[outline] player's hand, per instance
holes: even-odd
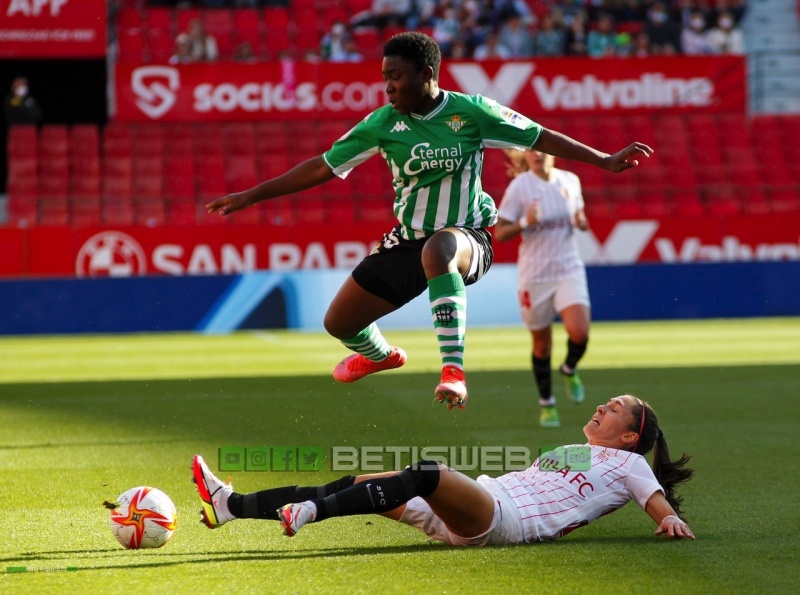
[[[582,231],[587,231],[589,227],[589,223],[584,211],[578,211],[575,216],[575,227]]]
[[[695,539],[695,537],[687,524],[676,516],[670,515],[663,519],[661,523],[654,533],[656,535],[664,534],[673,539],[679,539],[684,538]]]
[[[243,192],[228,195],[213,201],[205,205],[209,214],[219,213],[221,215],[227,215],[231,213],[251,206],[253,203],[248,194]]]
[[[649,146],[639,142],[634,142],[627,147],[605,159],[605,168],[613,172],[621,172],[639,165],[638,158],[647,157],[653,154],[654,150]]]
[[[529,207],[525,215],[529,222],[529,225],[533,225],[541,221],[542,215],[541,207],[538,201],[534,200]]]

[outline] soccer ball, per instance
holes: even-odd
[[[152,487],[140,486],[128,490],[121,494],[113,504],[109,521],[112,532],[117,541],[127,549],[154,548],[163,546],[173,535],[177,525],[177,511],[172,501],[164,492]]]

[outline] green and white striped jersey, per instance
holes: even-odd
[[[345,178],[352,169],[378,153],[382,155],[391,169],[395,191],[394,212],[401,225],[401,235],[407,239],[423,238],[445,227],[487,228],[497,222],[497,210],[493,199],[482,190],[481,178],[485,148],[529,148],[538,140],[543,127],[524,116],[484,96],[442,91],[445,97],[436,108],[424,116],[413,114],[401,115],[388,104],[372,112],[336,142],[322,157],[337,176]]]

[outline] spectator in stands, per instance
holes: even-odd
[[[322,57],[312,48],[307,48],[303,53],[302,60],[307,63],[314,64],[318,64],[323,61]]]
[[[464,34],[457,9],[453,5],[445,9],[441,18],[436,21],[432,32],[432,36],[437,42],[445,55],[449,55],[452,45],[458,40],[463,40]]]
[[[257,63],[258,61],[252,45],[249,40],[244,40],[235,47],[233,54],[233,61],[241,63]]]
[[[719,15],[724,12],[730,14],[734,21],[735,25],[739,25],[746,11],[746,0],[716,0],[714,7],[714,15],[713,22],[715,23],[718,19]]]
[[[707,55],[716,53],[714,46],[709,42],[706,27],[706,21],[701,11],[694,11],[691,16],[687,25],[684,26],[681,32],[681,46],[685,55]]]
[[[338,56],[343,53],[346,39],[351,36],[344,21],[337,20],[332,23],[329,31],[324,34],[320,42],[320,54],[324,60],[331,60],[333,56]]]
[[[458,60],[470,59],[472,55],[472,52],[465,40],[461,38],[456,38],[453,42],[450,47],[449,53],[446,55],[450,58]]]
[[[187,34],[191,50],[191,54],[193,61],[197,62],[216,61],[218,57],[218,49],[215,37],[206,33],[201,18],[195,18],[188,22]]]
[[[587,54],[594,58],[614,56],[616,52],[617,40],[617,35],[615,29],[615,24],[610,14],[602,13],[598,18],[595,27],[588,33],[587,40]]]
[[[192,55],[191,46],[188,35],[187,33],[181,33],[176,37],[175,44],[175,49],[173,55],[168,59],[169,64],[186,64],[194,62]]]
[[[412,15],[413,7],[412,0],[373,0],[372,4],[370,9],[354,16],[351,22],[352,27],[372,26],[382,29],[388,26],[404,27],[408,18]]]
[[[655,2],[647,13],[647,20],[644,27],[644,31],[648,35],[653,53],[658,54],[674,52],[673,50],[680,50],[680,27],[671,19],[670,15],[665,6],[662,2]]]
[[[631,53],[631,56],[638,58],[643,58],[650,57],[652,54],[649,37],[643,30],[634,37],[633,46]]]
[[[347,63],[354,63],[361,62],[365,59],[358,50],[355,39],[348,35],[344,40],[341,49],[331,55],[328,59],[330,62]]]
[[[745,53],[744,40],[744,36],[742,31],[735,23],[733,15],[728,12],[720,12],[718,16],[715,27],[708,31],[707,38],[710,45],[714,48],[714,52],[720,54],[730,54],[741,55]]]
[[[18,76],[13,81],[9,92],[6,96],[4,102],[4,110],[6,121],[9,126],[19,124],[38,124],[41,119],[42,115],[41,109],[36,99],[31,96],[29,90],[28,79],[23,76]]]
[[[524,25],[520,16],[514,13],[502,26],[498,34],[498,43],[508,49],[512,58],[522,58],[534,56],[534,34],[528,27]]]
[[[556,131],[550,130],[485,96],[453,93],[439,87],[441,52],[434,39],[417,31],[394,35],[384,44],[381,76],[388,103],[374,110],[334,143],[331,148],[254,187],[218,198],[205,205],[209,214],[225,216],[277,197],[288,196],[347,175],[366,160],[380,156],[392,168],[396,224],[346,279],[324,316],[324,328],[353,353],[333,368],[334,380],[351,383],[367,375],[404,366],[407,356],[403,350],[389,345],[375,322],[428,291],[431,317],[441,356],[441,381],[435,389],[435,399],[451,408],[463,408],[467,400],[464,360],[466,324],[466,285],[479,281],[492,263],[491,234],[486,230],[498,221],[493,199],[481,189],[480,168],[486,148],[534,147],[537,151],[587,163],[609,172],[620,173],[637,166],[654,151],[644,143],[634,142],[612,154],[595,149]]]
[[[538,31],[535,33],[534,42],[534,56],[553,57],[564,56],[565,46],[565,33],[563,27],[556,22],[553,11],[549,11],[540,19]]]
[[[566,54],[572,56],[586,56],[588,47],[588,36],[587,19],[583,13],[575,13],[572,17],[565,35],[565,44]]]
[[[511,51],[505,46],[499,42],[497,33],[490,31],[486,36],[484,42],[474,49],[473,59],[477,60],[498,59],[508,59],[512,57]]]
[[[537,19],[526,2],[523,0],[485,0],[480,8],[481,16],[480,21],[481,25],[489,29],[499,30],[511,17],[519,17],[524,27],[530,26],[536,24]]]

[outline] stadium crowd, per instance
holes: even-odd
[[[746,0],[545,0],[538,2],[523,0],[372,0],[364,9],[323,24],[317,48],[286,48],[291,57],[300,59],[358,62],[371,52],[364,45],[362,32],[366,29],[378,31],[376,46],[380,46],[384,37],[398,30],[422,30],[436,39],[446,57],[472,59],[578,56],[601,57],[640,57],[683,54],[689,55],[744,54],[744,36],[738,25],[746,11]],[[292,0],[147,0],[142,7],[166,7],[180,9],[255,8],[293,7]],[[177,36],[173,63],[217,60],[213,36],[196,31],[180,31]],[[251,62],[275,56],[262,56],[249,42],[243,42],[230,57],[235,60]],[[316,7],[345,6],[343,2],[315,2]],[[206,37],[197,42],[198,35]]]

